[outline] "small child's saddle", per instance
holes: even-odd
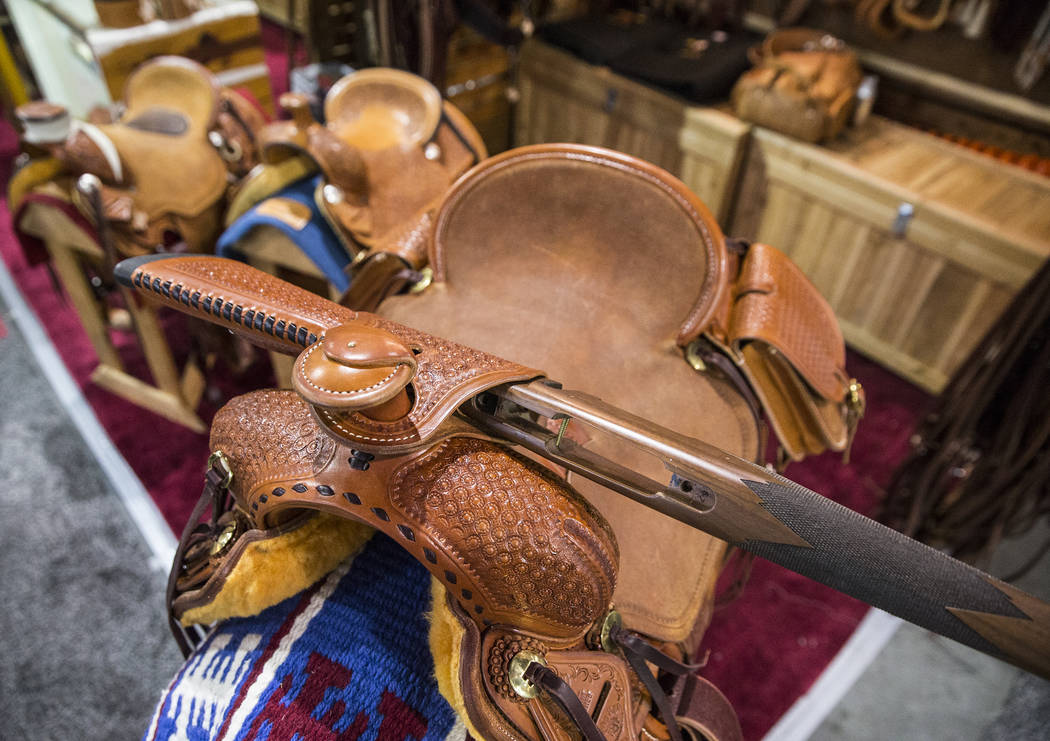
[[[760,458],[763,434],[753,388],[765,379],[745,366],[753,346],[808,395],[801,403],[824,410],[826,426],[843,434],[824,446],[844,446],[850,424],[842,341],[825,304],[792,264],[771,247],[730,242],[697,197],[668,173],[626,155],[581,146],[545,145],[518,149],[485,161],[459,180],[436,211],[425,242],[435,281],[423,294],[388,298],[374,314],[352,311],[245,266],[216,258],[165,258],[124,263],[122,279],[166,302],[206,317],[267,348],[297,355],[291,391],[259,391],[232,400],[214,419],[208,485],[182,539],[168,588],[172,617],[187,625],[257,612],[313,582],[359,548],[373,527],[391,536],[435,577],[431,640],[439,686],[474,737],[497,740],[682,738],[684,734],[724,740],[740,738],[735,715],[719,692],[696,676],[691,660],[709,618],[725,543],[506,446],[475,427],[456,410],[474,395],[501,384],[551,376],[624,409],[744,457]],[[560,433],[631,470],[666,478],[660,462],[562,423]],[[472,346],[522,360],[514,364]],[[211,521],[196,524],[210,503]]]
[[[261,135],[263,161],[267,166],[256,175],[261,180],[273,180],[275,168],[284,168],[294,177],[313,168],[323,175],[314,197],[324,217],[342,240],[351,257],[362,261],[373,250],[399,256],[408,267],[419,268],[425,264],[426,237],[435,207],[455,179],[486,156],[484,144],[473,125],[425,79],[396,69],[374,68],[355,72],[339,80],[329,91],[324,102],[325,124],[317,122],[310,111],[308,98],[301,94],[284,94],[279,103],[293,118],[266,126]],[[248,198],[238,198],[231,217],[241,215],[251,203]],[[248,183],[245,191],[258,195],[259,189]],[[307,163],[305,168],[295,166],[296,160]]]
[[[25,127],[24,141],[45,151],[61,163],[59,175],[95,175],[99,202],[75,191],[74,202],[98,228],[107,230],[119,255],[140,255],[182,241],[191,252],[210,251],[221,225],[221,213],[229,183],[243,175],[257,162],[255,134],[263,126],[263,115],[242,95],[221,86],[206,68],[188,59],[169,56],[154,59],[139,67],[127,80],[122,113],[114,120],[103,123],[72,121],[64,108],[42,101],[20,106],[17,113]]]

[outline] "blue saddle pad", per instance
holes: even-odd
[[[191,656],[163,695],[143,741],[197,740],[293,741],[346,739],[352,741],[435,741],[464,739],[465,730],[437,689],[425,615],[430,607],[430,577],[427,571],[389,538],[377,533],[358,556],[309,589],[251,618],[227,620],[217,626]]]
[[[307,256],[337,290],[344,293],[349,287],[350,283],[345,270],[352,260],[344,245],[320,212],[314,195],[322,176],[318,174],[299,180],[252,207],[232,224],[220,237],[216,246],[216,253],[220,256],[244,261],[245,257],[238,247],[238,242],[257,226],[268,226],[280,230]]]

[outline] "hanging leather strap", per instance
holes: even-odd
[[[682,676],[674,687],[671,696],[672,705],[676,708],[676,714],[678,721],[682,726],[699,732],[710,741],[744,741],[737,714],[728,700],[716,686],[709,681],[694,674]]]
[[[166,590],[166,604],[170,629],[184,657],[188,657],[199,642],[199,636],[187,630],[174,616],[173,603],[176,596],[178,580],[183,571],[186,553],[190,546],[202,538],[211,536],[217,528],[220,514],[224,507],[231,475],[220,457],[213,456],[209,467],[205,475],[205,484],[200,497],[191,513],[180,538],[169,574]],[[209,523],[200,523],[199,520],[209,505],[211,505],[211,516]]]
[[[533,662],[525,669],[524,678],[538,687],[564,711],[577,727],[586,741],[606,741],[604,736],[568,684],[563,681],[553,670],[537,662]]]
[[[652,664],[662,671],[678,676],[690,675],[701,668],[703,664],[688,664],[680,662],[661,652],[649,643],[625,630],[622,626],[616,626],[610,629],[609,637],[622,651],[624,656],[650,694],[668,731],[672,741],[682,741],[682,734],[675,717],[670,699],[654,674],[650,671],[648,663]]]

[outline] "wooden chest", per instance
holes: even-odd
[[[509,148],[511,108],[507,95],[507,86],[510,75],[510,58],[506,49],[486,40],[473,30],[461,25],[450,37],[444,94],[474,125],[482,137],[490,155]]]
[[[734,233],[777,246],[794,259],[832,304],[848,343],[925,388],[937,393],[1024,283],[1050,253],[1050,180],[951,144],[916,130],[877,117],[825,147],[804,144],[767,130],[755,127],[734,222]]]
[[[692,106],[685,101],[616,74],[609,69],[588,64],[565,52],[532,38],[522,49],[519,84],[521,97],[516,116],[516,144],[567,142],[603,146],[636,156],[678,175],[709,207],[722,224],[726,222],[749,125],[717,109]]]
[[[127,28],[96,28],[87,30],[87,40],[98,61],[113,100],[121,100],[126,79],[137,66],[154,57],[171,54],[190,57],[214,72],[222,85],[249,90],[267,112],[272,115],[274,111],[269,75],[261,42],[258,9],[251,0],[236,0],[198,11],[185,18],[171,21],[158,20],[139,26]]]

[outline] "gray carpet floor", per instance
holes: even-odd
[[[0,343],[0,600],[0,739],[136,739],[142,735],[159,695],[181,663],[181,658],[167,629],[163,611],[164,568],[150,563],[150,555],[133,523],[29,354],[25,342],[4,311],[7,334]]]

